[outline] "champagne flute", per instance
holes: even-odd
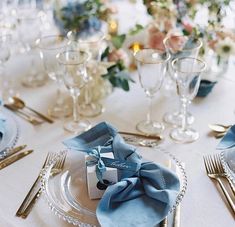
[[[52,117],[56,118],[60,118],[67,117],[71,115],[71,110],[69,106],[65,101],[65,99],[63,96],[63,90],[64,86],[63,79],[63,73],[59,64],[56,58],[56,55],[66,49],[68,43],[68,39],[65,37],[61,35],[52,35],[50,36],[46,36],[42,37],[36,41],[37,47],[39,48],[40,52],[40,56],[43,60],[45,70],[50,78],[56,82],[57,84],[57,92],[56,101],[48,110],[48,114]]]
[[[70,92],[71,95],[73,99],[73,121],[69,120],[64,124],[64,128],[68,131],[77,134],[87,130],[91,127],[91,125],[89,121],[83,119],[79,119],[78,110],[78,96],[79,98],[81,88],[85,86],[86,80],[86,64],[89,56],[88,53],[79,51],[68,50],[61,53],[57,54],[57,59],[63,68],[64,73],[63,74],[63,80],[66,87]]]
[[[87,117],[94,117],[98,115],[102,112],[103,108],[101,104],[96,101],[94,101],[96,97],[93,97],[92,91],[96,85],[96,75],[92,75],[89,69],[89,68],[93,68],[97,65],[101,58],[102,51],[104,50],[104,40],[105,36],[103,32],[102,31],[98,31],[91,33],[82,33],[78,35],[76,35],[73,31],[69,31],[67,35],[68,38],[73,42],[75,48],[84,51],[88,52],[90,56],[89,61],[89,65],[87,74],[87,82],[83,89],[84,95],[84,101],[81,105],[79,111],[80,114]]]
[[[181,110],[182,116],[182,120],[181,125],[171,131],[170,136],[172,139],[178,142],[185,143],[193,142],[199,138],[199,133],[193,129],[188,127],[187,119],[187,112],[188,106],[197,94],[200,83],[201,77],[201,73],[206,69],[206,64],[202,61],[198,59],[190,57],[184,57],[178,58],[172,61],[172,68],[174,72],[174,75],[176,79],[177,87],[178,94],[182,103]]]
[[[149,100],[150,104],[149,105],[149,110],[147,114],[147,119],[140,122],[136,126],[139,131],[146,134],[158,134],[162,132],[164,128],[164,124],[153,121],[151,116],[152,108],[152,100],[154,96],[161,87],[164,77],[166,70],[166,64],[170,57],[169,53],[164,53],[160,50],[154,49],[142,49],[135,53],[134,57],[137,63],[137,66],[140,84]]]
[[[171,56],[170,61],[168,62],[166,78],[165,83],[169,93],[174,89],[176,93],[176,78],[173,76],[175,75],[172,69],[172,65],[171,64],[174,59],[181,57],[190,57],[197,58],[200,49],[202,45],[202,43],[200,40],[196,40],[192,37],[190,37],[182,35],[173,35],[165,38],[163,42],[166,50]],[[183,115],[178,109],[177,111],[165,113],[163,118],[166,123],[169,123],[175,125],[181,125]],[[194,118],[191,113],[187,112],[187,122],[188,124],[192,124],[194,122]],[[180,105],[179,109],[182,110],[181,105],[183,105],[180,101]]]

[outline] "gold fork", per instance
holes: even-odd
[[[16,216],[24,218],[27,218],[28,215],[32,209],[38,197],[40,196],[41,192],[40,182],[41,178],[41,172],[48,164],[49,166],[51,162],[55,156],[55,153],[48,153],[45,161],[37,178],[26,196],[24,200],[19,208],[16,213]],[[55,175],[61,172],[63,168],[66,157],[67,152],[63,152],[59,159],[56,162],[53,167],[52,171],[52,175]],[[35,188],[37,188],[36,194],[35,192]],[[33,194],[34,195],[32,199],[30,200]],[[35,194],[32,193],[34,192]]]
[[[214,159],[217,171],[217,172],[219,175],[227,180],[232,191],[235,197],[235,188],[232,182],[228,177],[226,174],[226,172],[224,170],[219,154],[215,154],[217,155],[214,155]]]
[[[209,155],[203,157],[206,170],[208,177],[210,177],[212,179],[216,180],[219,184],[225,197],[233,212],[235,213],[235,205],[230,195],[227,191],[225,186],[224,185],[223,181],[221,179],[222,177],[219,173],[218,175],[218,171],[216,167],[216,161]]]

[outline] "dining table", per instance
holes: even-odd
[[[181,212],[180,227],[219,227],[223,226],[230,227],[234,226],[235,217],[221,192],[214,181],[207,176],[203,160],[203,156],[210,154],[216,154],[222,152],[216,149],[220,139],[214,138],[207,124],[218,123],[227,125],[234,124],[235,120],[235,59],[231,58],[226,72],[218,77],[218,81],[209,95],[205,97],[196,97],[192,102],[189,109],[195,118],[195,121],[192,126],[200,133],[199,139],[192,143],[183,144],[177,143],[170,138],[169,134],[173,126],[169,124],[164,123],[165,129],[161,135],[165,138],[156,146],[174,155],[180,162],[184,163],[187,180],[187,187],[186,192],[180,204],[181,208]],[[6,112],[16,120],[19,131],[19,137],[16,145],[27,144],[27,148],[34,149],[33,153],[1,170],[0,171],[0,227],[64,227],[73,226],[57,216],[51,211],[44,197],[44,194],[40,197],[29,215],[26,219],[19,218],[15,214],[41,169],[46,156],[49,151],[58,152],[67,148],[61,143],[66,139],[74,137],[74,135],[64,130],[63,124],[66,119],[55,119],[53,124],[45,123],[35,126],[24,120],[2,106],[0,111]],[[139,83],[137,71],[132,71],[130,75],[134,82],[130,84],[130,90],[127,92],[117,88],[113,89],[111,93],[101,101],[105,111],[98,116],[88,119],[93,126],[104,121],[110,123],[120,131],[126,131],[138,133],[136,129],[136,124],[141,120],[145,119],[148,106],[147,98]],[[30,88],[22,86],[20,82],[23,74],[27,73],[27,57],[23,53],[20,58],[18,55],[12,57],[7,65],[10,74],[14,76],[20,96],[29,106],[41,112],[46,114],[49,106],[54,102],[56,91],[56,84],[48,79],[47,83],[40,87]],[[162,89],[154,96],[152,113],[155,120],[162,121],[164,113],[175,110],[179,107],[178,97],[177,94],[169,95]],[[64,95],[70,99],[68,93],[64,87]]]

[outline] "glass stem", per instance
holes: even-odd
[[[58,106],[62,106],[64,103],[63,93],[62,92],[63,88],[63,84],[62,80],[58,80],[57,84],[58,83],[57,95],[56,104]]]
[[[152,120],[152,99],[153,97],[152,96],[148,96],[149,102],[149,108],[147,114],[147,121],[149,124]]]
[[[184,132],[187,128],[187,114],[188,102],[189,104],[188,100],[187,100],[183,98],[181,98],[181,104],[183,105],[181,105],[182,121],[182,129]]]
[[[78,95],[74,94],[72,95],[73,101],[73,118],[74,122],[77,122],[75,123],[79,122],[78,106]]]

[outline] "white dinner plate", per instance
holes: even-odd
[[[233,182],[235,185],[235,148],[232,148],[225,150],[220,153],[221,160],[223,165],[223,167],[227,175]]]
[[[5,133],[3,135],[1,140],[0,141],[0,157],[5,156],[7,152],[7,150],[13,147],[16,143],[18,139],[19,135],[19,129],[18,124],[14,117],[13,116],[9,111],[2,107],[0,107],[0,117],[4,118],[5,120],[4,124],[5,129]]]
[[[93,200],[89,199],[86,186],[86,170],[84,157],[84,153],[76,151],[68,151],[67,157],[63,171],[59,174],[51,178],[51,173],[53,164],[49,165],[43,172],[42,186],[46,200],[51,210],[57,215],[64,220],[75,225],[82,226],[99,226],[96,218],[95,211],[97,204],[99,200]],[[145,147],[141,147],[141,152],[139,152],[145,159],[159,163],[165,166],[171,165],[171,169],[178,174],[180,181],[181,188],[172,210],[172,212],[182,199],[185,193],[187,182],[186,174],[183,167],[179,161],[171,154],[156,148]]]

